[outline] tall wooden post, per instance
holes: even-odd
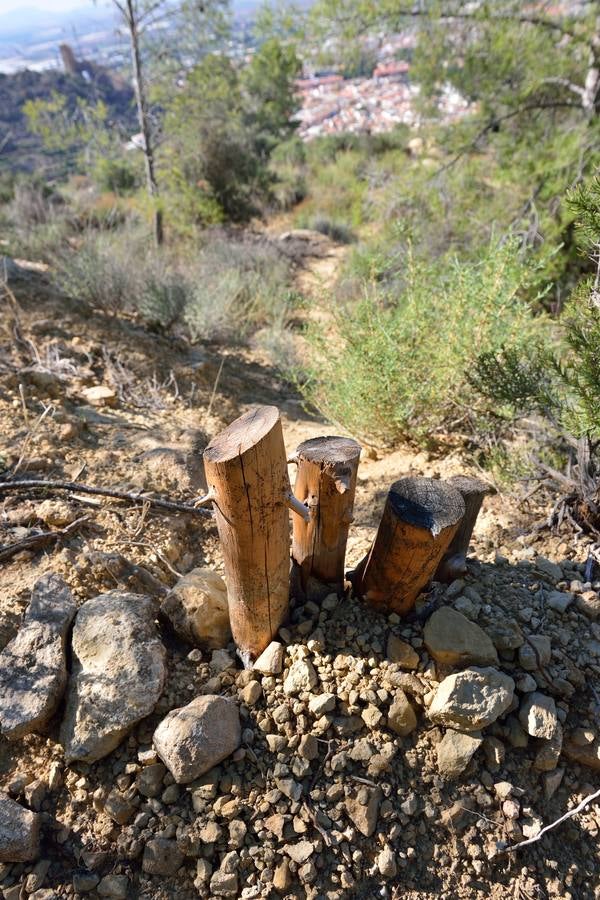
[[[308,510],[296,501],[291,494],[279,411],[273,406],[262,406],[245,413],[212,440],[204,451],[204,462],[209,494],[212,499],[224,558],[230,618],[233,636],[244,664],[249,665],[266,648],[287,615],[289,594],[290,544],[288,506],[308,518]]]
[[[460,491],[465,504],[465,513],[434,576],[434,580],[448,583],[467,572],[466,560],[469,546],[475,524],[485,496],[493,491],[492,487],[482,480],[472,476],[457,475],[448,479],[448,483]]]
[[[449,484],[429,478],[408,477],[395,482],[390,488],[383,514],[374,542],[365,559],[350,576],[357,594],[382,611],[405,615],[412,609],[419,594],[429,583],[465,512],[465,504],[459,491]]]
[[[307,506],[310,514],[308,522],[296,515],[293,521],[292,558],[299,569],[300,583],[304,594],[310,599],[319,599],[320,595],[332,590],[342,595],[344,580],[344,564],[349,525],[352,521],[357,473],[361,449],[360,444],[349,438],[329,436],[311,439],[300,444],[292,459],[298,466],[294,489],[296,499]]]

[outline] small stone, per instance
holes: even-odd
[[[95,889],[101,879],[96,873],[87,871],[74,872],[72,881],[74,893],[88,893]]]
[[[449,725],[459,730],[472,731],[481,729],[495,722],[511,705],[514,693],[514,681],[508,676],[493,668],[480,668],[470,667],[461,672],[446,677],[439,686],[428,711],[430,719],[437,724]]]
[[[379,788],[371,788],[363,787],[356,796],[347,798],[345,803],[347,814],[358,830],[364,837],[369,837],[374,833],[377,822],[381,797],[381,793]]]
[[[226,649],[217,649],[212,652],[210,663],[211,669],[218,674],[227,670],[235,667],[235,661]]]
[[[25,809],[4,794],[0,793],[0,863],[9,862],[26,862],[36,860],[39,854],[40,840],[40,818],[38,814]]]
[[[377,866],[379,871],[382,876],[392,878],[396,876],[397,872],[397,867],[395,854],[389,847],[385,847],[377,856]]]
[[[210,820],[200,829],[199,834],[200,840],[205,844],[213,844],[219,841],[222,835],[222,828],[214,821]]]
[[[238,709],[233,701],[217,695],[202,695],[185,706],[171,711],[154,732],[153,741],[158,753],[178,784],[189,783],[208,771],[236,750],[241,741],[241,728]]]
[[[562,581],[563,575],[561,567],[555,563],[542,556],[538,556],[534,561],[534,565],[537,570],[554,582]]]
[[[292,876],[290,870],[289,864],[287,860],[283,860],[276,868],[273,877],[273,885],[276,890],[281,893],[287,892],[291,886],[292,882]]]
[[[95,406],[101,407],[103,406],[112,407],[116,406],[118,399],[118,395],[115,389],[105,385],[96,385],[82,390],[81,394],[85,402]]]
[[[266,675],[277,675],[281,673],[283,669],[284,649],[282,644],[276,641],[272,641],[260,655],[254,663],[252,667],[254,670]]]
[[[376,728],[383,718],[383,715],[377,707],[371,704],[362,711],[362,719],[369,728]]]
[[[161,605],[161,612],[168,618],[177,634],[189,643],[208,650],[225,648],[231,637],[226,584],[218,573],[206,568],[195,568],[180,578],[166,596]]]
[[[278,789],[283,794],[291,800],[298,801],[302,795],[302,785],[291,778],[281,778],[276,780],[276,785]]]
[[[336,696],[332,693],[324,693],[312,697],[309,701],[308,707],[310,712],[314,715],[319,717],[335,709],[336,701]]]
[[[286,821],[283,815],[278,813],[275,813],[264,820],[264,826],[281,840],[282,839]]]
[[[565,768],[557,768],[544,776],[544,795],[547,800],[551,799],[559,788],[565,773]]]
[[[401,669],[409,670],[413,670],[417,668],[419,664],[419,655],[409,643],[404,641],[390,633],[387,643],[386,656],[390,661],[398,663]]]
[[[316,685],[318,681],[317,674],[312,663],[309,660],[301,659],[294,662],[289,669],[283,684],[283,690],[286,695],[290,696],[312,690]]]
[[[223,896],[228,897],[235,897],[238,892],[238,879],[236,873],[223,872],[219,868],[212,876],[210,883],[211,895],[219,897]]]
[[[98,893],[101,897],[107,897],[113,900],[127,900],[129,893],[129,880],[126,875],[116,874],[110,874],[102,878],[96,889]]]
[[[502,804],[502,809],[504,816],[508,819],[518,819],[520,815],[520,806],[519,802],[514,799],[509,799],[511,798],[505,800]]]
[[[157,797],[161,792],[163,784],[163,779],[166,773],[166,767],[161,763],[157,763],[146,766],[137,773],[136,784],[137,791],[143,796],[149,798]]]
[[[538,634],[528,636],[527,641],[533,648],[536,654],[538,661],[538,665],[542,667],[548,665],[551,661],[551,642],[549,636]]]
[[[184,857],[175,840],[159,838],[154,838],[146,843],[144,850],[142,862],[142,868],[145,873],[153,875],[171,876],[179,869],[183,862]]]
[[[49,499],[36,506],[36,514],[41,521],[50,526],[61,528],[67,526],[77,518],[77,514],[73,508],[63,500],[51,500]]]
[[[241,819],[235,819],[229,822],[229,845],[237,849],[243,845],[247,832],[247,826]]]
[[[509,619],[495,619],[492,623],[486,625],[487,633],[498,651],[504,653],[517,649],[524,644],[525,639],[523,634],[517,623]]]
[[[262,685],[257,681],[253,680],[246,685],[240,693],[241,700],[247,705],[252,706],[259,700],[262,695]]]
[[[118,824],[123,825],[131,820],[136,811],[135,805],[128,801],[120,791],[113,789],[107,796],[104,806],[104,811],[112,820]]]
[[[537,683],[534,677],[527,673],[519,678],[516,683],[516,689],[522,693],[530,693],[537,690]]]
[[[578,611],[592,619],[598,619],[600,616],[600,597],[596,591],[588,590],[576,596],[576,604]]]
[[[553,735],[549,740],[545,740],[539,748],[533,763],[533,768],[538,771],[549,772],[556,769],[562,751],[563,733],[561,725],[557,723],[555,731]]]
[[[389,709],[387,723],[390,729],[401,736],[406,736],[413,732],[417,724],[417,718],[415,712],[406,695],[402,690],[396,691],[391,705]]]
[[[433,613],[427,621],[424,631],[424,642],[431,656],[438,662],[445,665],[454,666],[476,664],[484,666],[498,664],[498,655],[490,638],[480,627],[455,610],[450,607],[442,607]]]
[[[310,761],[315,759],[318,755],[318,743],[316,737],[311,734],[303,735],[298,746],[298,755],[304,759]]]
[[[498,798],[503,801],[507,799],[511,794],[513,790],[513,786],[510,782],[502,781],[494,784],[494,790]]]
[[[561,614],[564,614],[575,598],[572,593],[557,591],[551,591],[546,596],[546,605],[550,608]]]
[[[298,864],[302,864],[311,856],[314,851],[314,846],[310,841],[305,840],[292,844],[285,844],[283,849],[292,860]]]
[[[558,727],[558,722],[555,702],[553,698],[536,691],[530,694],[522,701],[519,711],[519,721],[528,734],[534,737],[550,740],[554,737]]]
[[[448,778],[455,778],[465,770],[474,754],[482,743],[482,737],[452,730],[448,730],[436,748],[438,770],[440,774]]]

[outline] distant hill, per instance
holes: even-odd
[[[99,66],[92,63],[86,63],[87,78],[79,74],[71,75],[55,69],[38,72],[22,70],[10,75],[0,74],[0,171],[8,169],[24,171],[33,171],[47,165],[47,158],[42,156],[40,140],[29,132],[23,106],[26,101],[32,99],[50,99],[53,92],[67,96],[74,106],[78,97],[92,101],[104,100],[114,121],[131,132],[136,130],[136,124],[133,91],[128,83]],[[56,160],[58,169],[61,161]]]

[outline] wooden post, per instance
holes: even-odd
[[[396,482],[390,488],[383,514],[374,542],[366,558],[350,576],[356,593],[380,610],[405,615],[412,609],[419,594],[429,583],[465,512],[465,506],[460,492],[449,484],[429,478],[406,477]]]
[[[341,595],[343,591],[345,554],[349,526],[353,519],[353,510],[357,473],[361,449],[357,442],[349,438],[328,436],[315,438],[301,443],[292,458],[298,467],[294,490],[295,498],[308,507],[310,514],[308,522],[296,515],[293,520],[292,558],[299,569],[300,585],[306,597],[317,600],[324,594],[334,591]]]
[[[492,493],[493,489],[489,484],[475,477],[459,475],[448,478],[448,483],[460,491],[465,504],[465,514],[434,576],[434,580],[448,583],[467,572],[466,562],[469,545],[477,518],[485,495]]]
[[[209,492],[213,503],[224,558],[230,618],[233,636],[244,664],[249,665],[270,643],[287,614],[289,598],[290,542],[288,506],[308,519],[308,510],[296,501],[291,493],[279,410],[273,406],[262,406],[245,413],[212,440],[204,451],[204,463]]]

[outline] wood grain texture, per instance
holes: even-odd
[[[314,599],[312,586],[315,582],[329,586],[340,595],[343,591],[345,554],[349,527],[352,522],[357,473],[361,450],[360,444],[350,438],[328,436],[309,439],[298,446],[293,458],[298,465],[294,488],[295,498],[308,507],[310,515],[308,522],[295,515],[293,523],[292,557],[299,570],[301,588],[308,599]]]
[[[409,477],[395,482],[389,490],[382,518],[373,544],[366,557],[351,576],[356,593],[375,607],[387,613],[394,612],[404,616],[413,608],[418,596],[430,581],[465,512],[465,506],[461,494],[455,487],[435,479]]]
[[[288,502],[290,489],[281,422],[278,409],[272,406],[260,406],[242,415],[211,441],[204,452],[204,464],[209,490],[214,493],[215,516],[223,552],[232,633],[242,659],[247,666],[263,651],[273,638],[288,612],[289,593],[290,544]]]
[[[458,490],[462,495],[465,505],[465,513],[447,550],[434,575],[434,580],[449,583],[467,572],[467,557],[469,546],[479,512],[485,496],[493,492],[493,488],[488,484],[475,476],[458,475],[449,478],[447,483]]]

